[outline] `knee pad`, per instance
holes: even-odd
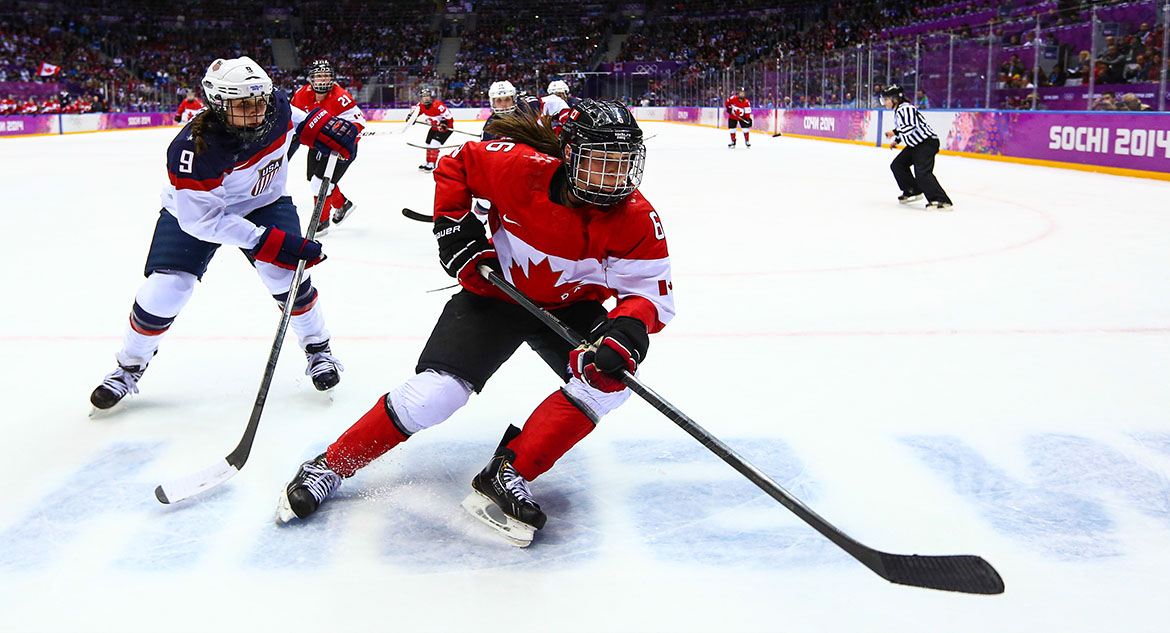
[[[189,273],[178,271],[157,271],[150,274],[135,296],[135,304],[147,313],[160,317],[173,317],[177,315],[189,300],[193,292],[196,281],[196,276]]]
[[[264,285],[272,296],[286,296],[290,286],[296,271],[279,267],[265,262],[255,261],[255,268]],[[310,283],[311,279],[309,271],[305,271],[302,277],[302,287]]]
[[[562,389],[567,399],[580,409],[596,424],[607,414],[620,406],[629,399],[631,392],[628,388],[615,392],[604,392],[590,386],[574,376]]]
[[[404,430],[410,434],[438,424],[446,420],[456,411],[467,403],[473,390],[471,384],[449,373],[429,369],[412,377],[386,395],[395,417]]]

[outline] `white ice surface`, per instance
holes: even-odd
[[[532,487],[551,518],[531,548],[519,551],[489,534],[458,506],[509,422],[519,425],[557,382],[535,355],[523,348],[464,409],[350,479],[311,522],[279,528],[272,521],[278,491],[302,460],[318,453],[411,370],[449,291],[427,293],[446,284],[428,226],[400,217],[401,207],[430,211],[433,179],[416,170],[425,152],[404,146],[424,133],[368,138],[342,185],[357,211],[323,239],[330,259],[313,270],[337,355],[347,368],[331,397],[314,391],[292,336],[286,341],[251,460],[239,475],[215,490],[171,507],[153,499],[155,484],[211,465],[234,447],[248,419],[280,312],[236,251],[222,248],[140,384],[143,391],[110,416],[88,419],[88,393],[112,367],[157,215],[170,129],[0,140],[5,227],[0,268],[4,461],[0,527],[0,631],[464,631],[502,627],[554,631],[1062,631],[1165,631],[1170,573],[1170,183],[939,156],[936,173],[957,205],[953,214],[897,205],[888,150],[753,134],[753,148],[728,150],[726,131],[650,122],[645,193],[660,212],[671,247],[679,316],[653,342],[641,378],[847,533],[870,546],[895,553],[980,554],[999,568],[1008,589],[1002,596],[968,596],[890,585],[849,558],[635,397]],[[311,201],[299,153],[289,188],[305,217]]]

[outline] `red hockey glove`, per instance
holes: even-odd
[[[308,116],[297,128],[298,139],[302,144],[324,152],[337,152],[342,159],[351,160],[356,153],[356,148],[359,131],[356,126],[348,121],[332,115],[323,108],[314,108]]]
[[[298,236],[287,233],[273,226],[269,226],[256,246],[248,252],[257,260],[273,264],[282,268],[293,270],[301,260],[306,260],[306,269],[322,261],[326,258],[322,253],[322,246],[319,242],[306,240]]]
[[[644,359],[648,351],[649,337],[645,324],[635,317],[621,316],[613,319],[607,319],[594,328],[589,336],[594,342],[580,347],[570,352],[570,368],[574,375],[591,386],[603,392],[615,392],[626,388],[619,378],[623,369],[633,374],[637,369],[638,363]]]
[[[439,120],[437,128],[439,132],[446,132],[451,129],[451,125],[449,121],[445,119],[441,119],[443,120]]]
[[[500,290],[477,270],[481,264],[489,266],[497,275],[502,276],[502,268],[494,249],[489,249],[478,254],[471,258],[457,274],[457,278],[465,288],[480,295],[502,300],[509,301],[507,295]]]

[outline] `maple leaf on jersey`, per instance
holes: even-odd
[[[511,264],[509,272],[517,287],[526,288],[529,293],[537,296],[532,297],[538,301],[567,301],[578,288],[579,284],[574,283],[558,284],[563,272],[553,270],[547,257],[535,263],[529,261],[528,271],[526,275],[523,268],[516,263]]]

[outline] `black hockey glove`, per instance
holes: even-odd
[[[574,375],[596,389],[606,392],[615,392],[626,388],[620,379],[621,371],[625,370],[633,374],[648,352],[649,336],[645,324],[637,318],[626,316],[606,320],[594,327],[588,338],[592,343],[578,347],[570,353],[570,367]]]
[[[433,230],[439,249],[440,262],[447,274],[458,279],[465,288],[480,295],[506,300],[506,295],[480,274],[477,269],[480,264],[486,264],[501,275],[502,269],[495,250],[487,237],[483,226],[473,213],[468,212],[459,222],[445,216],[436,217]]]
[[[747,127],[752,127],[753,122],[751,116],[744,116],[741,120],[742,123]]]

